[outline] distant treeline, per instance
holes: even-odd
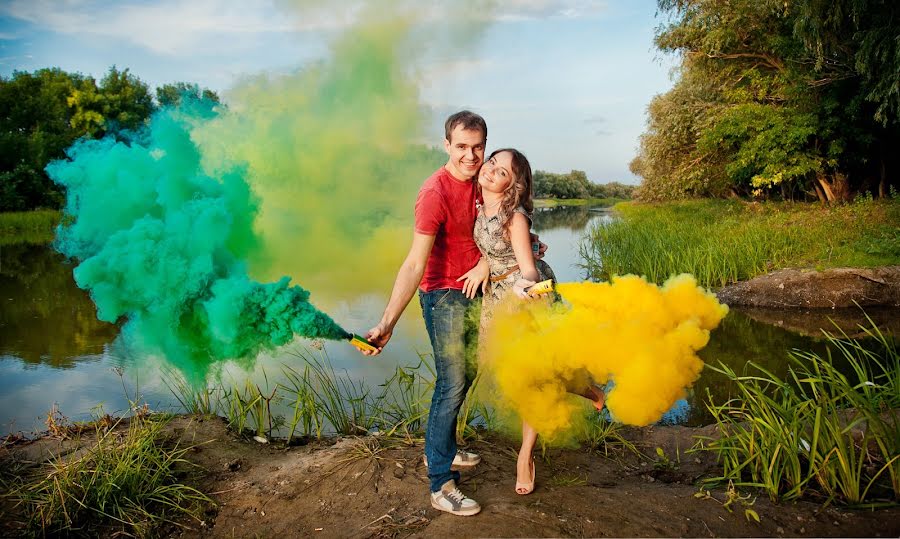
[[[659,11],[666,21],[658,27],[655,42],[660,50],[680,54],[681,63],[673,90],[654,98],[648,107],[648,126],[630,170],[644,179],[636,196],[646,200],[733,196],[799,200],[843,201],[867,192],[879,198],[900,190],[900,13],[900,1],[883,0],[658,0]]]
[[[618,182],[612,182],[605,184],[599,184],[591,182],[583,171],[574,170],[566,174],[552,173],[538,170],[534,172],[533,183],[534,197],[539,198],[578,199],[591,198],[608,198],[631,199],[635,186],[622,184]]]
[[[9,77],[0,77],[0,211],[22,211],[40,208],[60,209],[64,194],[47,176],[44,169],[49,162],[65,157],[65,149],[81,137],[101,138],[105,135],[138,128],[160,107],[178,104],[185,96],[208,99],[218,102],[220,97],[214,92],[190,83],[178,82],[157,87],[153,95],[148,85],[127,70],[118,70],[114,65],[98,84],[94,78],[77,73],[69,73],[56,68],[41,69],[34,72],[15,72]]]

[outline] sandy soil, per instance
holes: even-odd
[[[379,437],[339,438],[291,448],[236,438],[219,419],[181,417],[171,423],[172,432],[184,442],[196,446],[188,456],[202,470],[190,481],[216,500],[202,525],[190,521],[191,530],[169,529],[165,534],[174,537],[639,537],[853,536],[884,537],[900,535],[900,507],[874,511],[825,508],[815,501],[775,504],[764,497],[732,504],[733,513],[722,506],[727,496],[726,489],[712,489],[710,498],[697,498],[696,480],[717,473],[713,455],[687,453],[696,434],[712,434],[711,428],[655,427],[627,430],[627,436],[646,456],[616,449],[607,455],[586,449],[550,449],[536,460],[537,480],[535,493],[522,497],[513,491],[516,441],[489,436],[466,447],[482,455],[483,461],[475,470],[463,472],[462,490],[482,503],[482,513],[472,517],[457,517],[431,509],[421,444],[388,443]],[[5,449],[7,458],[35,462],[72,444],[46,438]],[[747,519],[744,512],[749,507],[759,515],[760,523]],[[655,448],[660,447],[671,463],[664,466]]]

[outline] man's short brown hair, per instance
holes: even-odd
[[[447,141],[451,141],[451,132],[460,124],[464,130],[476,130],[482,132],[486,141],[487,135],[487,128],[485,120],[479,115],[467,110],[463,110],[448,117],[445,123],[445,137]]]

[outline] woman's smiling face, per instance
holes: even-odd
[[[483,190],[496,193],[501,193],[505,191],[514,180],[512,169],[512,153],[504,151],[496,154],[482,165],[478,178],[479,184]]]

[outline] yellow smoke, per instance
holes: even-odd
[[[720,304],[713,294],[699,287],[692,276],[684,274],[671,278],[661,288],[633,275],[613,278],[610,283],[563,283],[556,287],[564,302],[554,304],[544,301],[523,302],[511,296],[499,309],[482,339],[483,347],[482,364],[496,383],[501,404],[510,407],[544,436],[551,439],[566,431],[577,411],[583,410],[585,400],[568,392],[584,388],[591,379],[600,386],[612,379],[614,387],[607,397],[607,406],[614,419],[630,425],[643,426],[659,420],[699,376],[704,363],[695,353],[707,344],[710,333],[728,312],[727,306]]]

